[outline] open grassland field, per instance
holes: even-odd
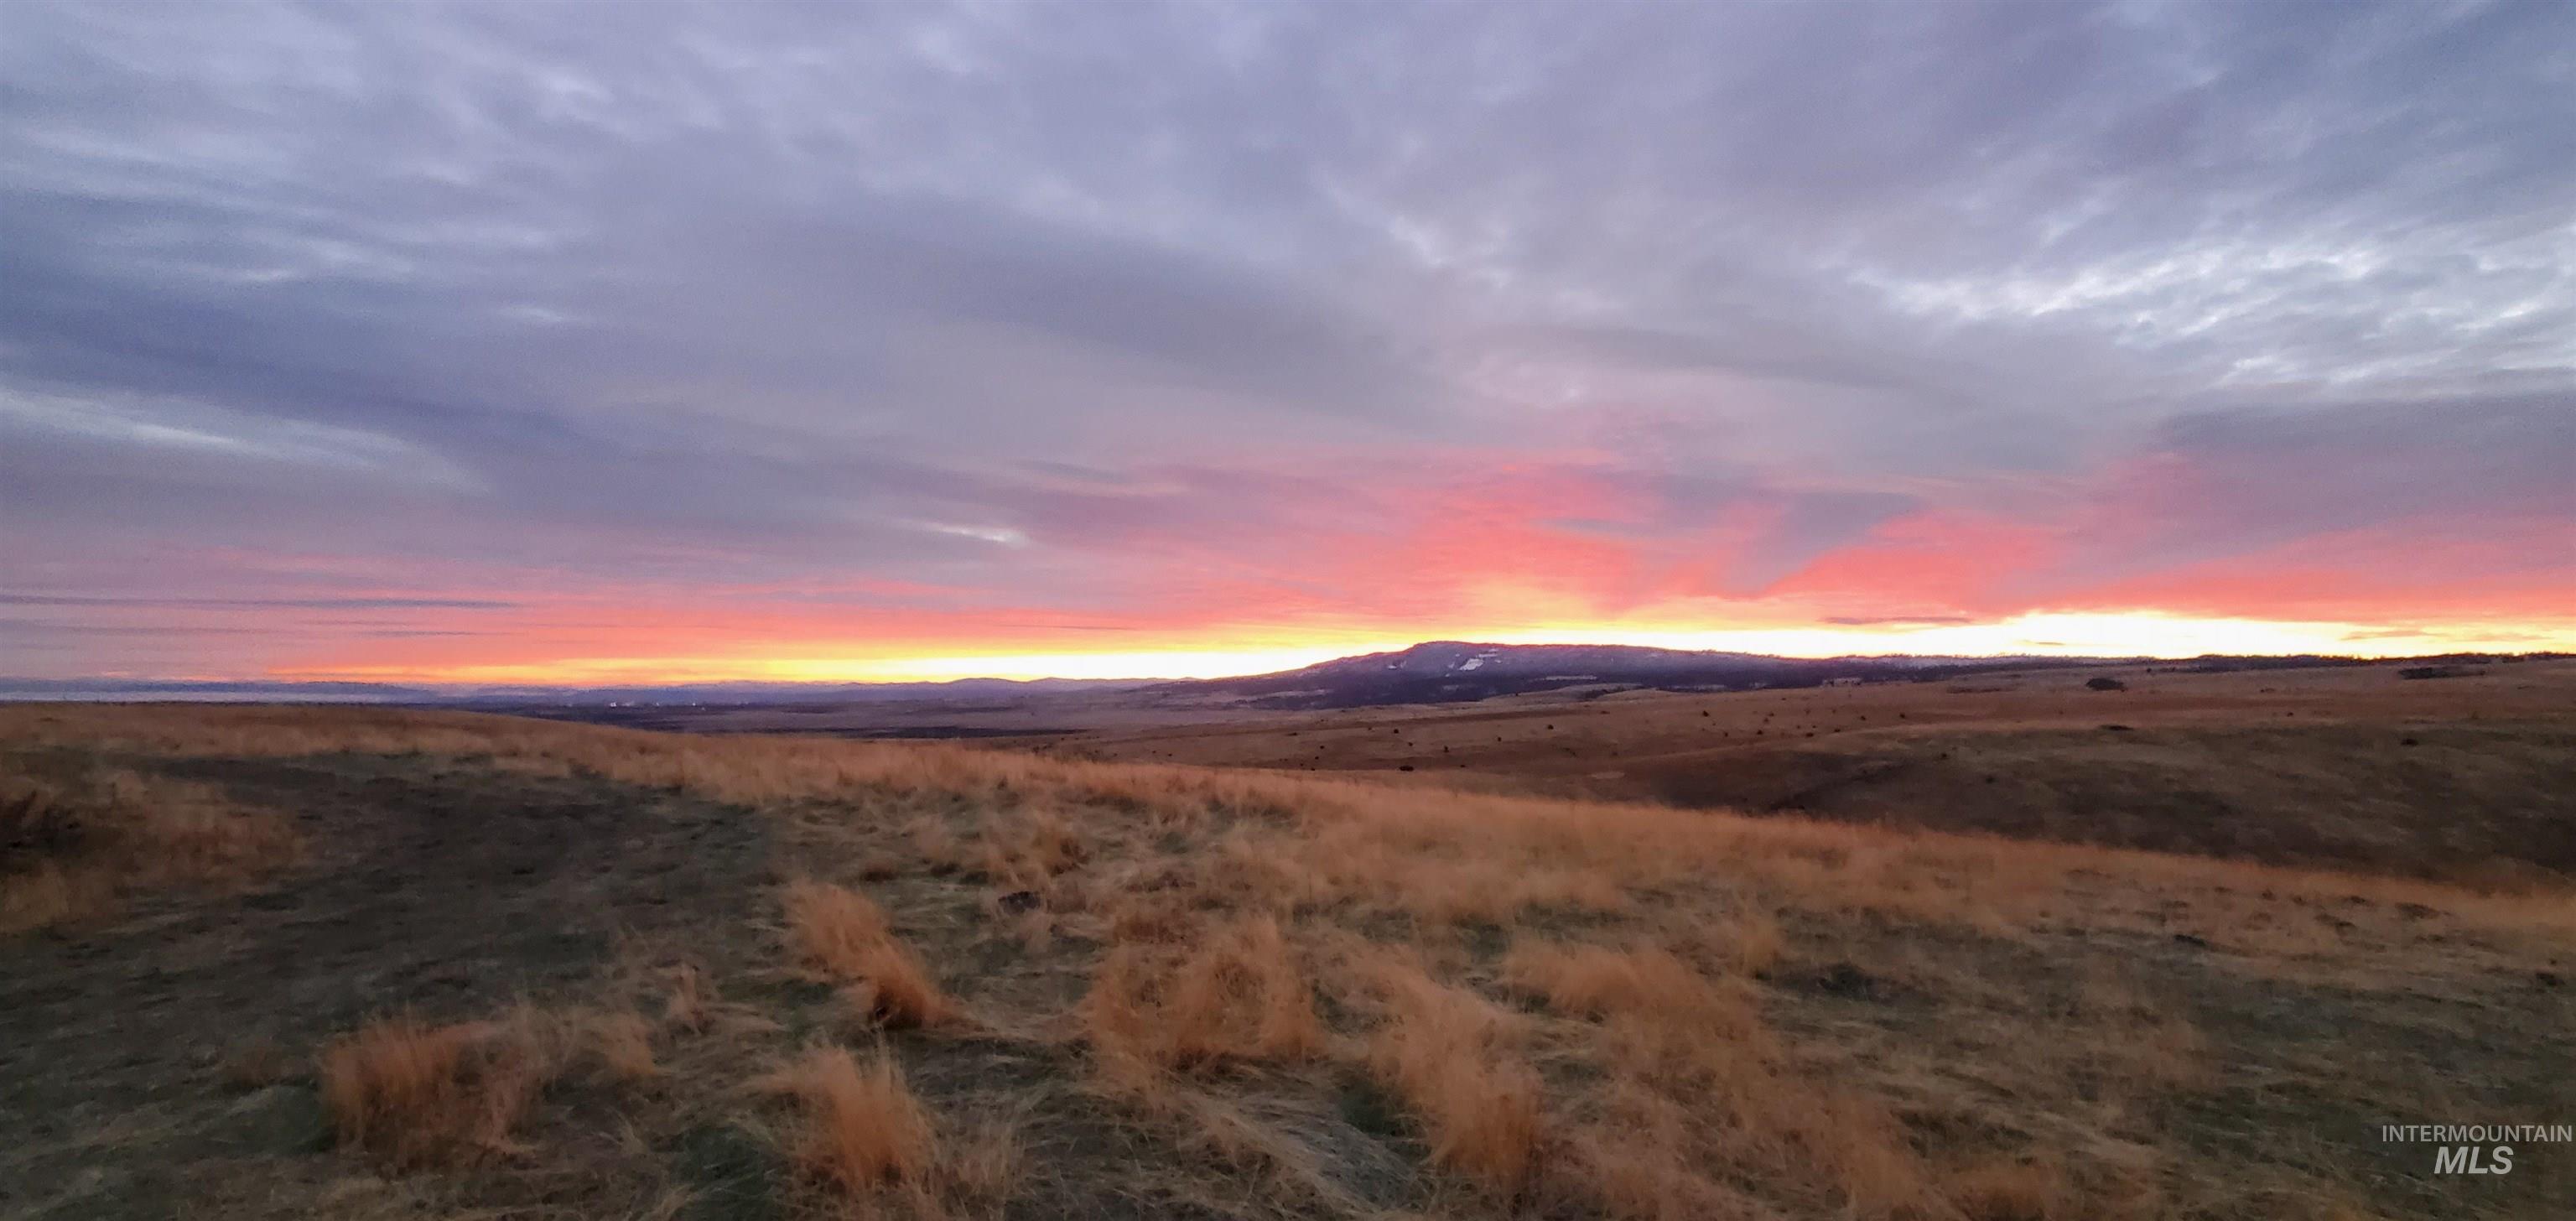
[[[484,716],[338,708],[7,706],[0,719],[0,1213],[13,1218],[1660,1218],[2562,1218],[2576,1197],[2576,1145],[2525,1145],[2508,1176],[2435,1175],[2430,1146],[2381,1144],[2382,1123],[2576,1123],[2576,899],[2533,852],[2512,872],[2465,868],[2507,836],[2482,825],[2448,882],[2398,875],[2356,850],[2348,872],[1893,826],[1441,788],[1364,753],[1369,727],[1422,768],[1446,745],[1492,779],[1719,803],[1724,789],[1658,790],[1748,733],[1789,762],[1836,750],[1995,773],[1997,788],[2075,783],[2092,742],[2139,784],[2195,775],[2232,801],[2265,765],[2362,824],[2373,789],[2329,768],[2433,767],[2536,837],[2566,818],[2535,777],[2565,761],[2564,670],[2406,683],[2355,670],[2349,692],[2259,692],[2274,676],[2134,677],[2129,692],[1880,690],[1610,699],[1476,721],[1477,712],[1327,717],[1268,733],[1384,779],[1069,759],[954,744],[675,735]],[[2277,698],[2279,733],[2217,762],[2190,747]],[[2378,834],[2445,843],[2431,822],[2296,831],[2346,846]],[[1853,786],[1934,804],[1888,822],[1952,822],[1955,794]],[[1220,734],[1143,749],[1214,758]],[[1593,758],[1541,766],[1561,740]]]
[[[2576,661],[2479,662],[2445,678],[2404,678],[2423,663],[2216,673],[2136,666],[1989,674],[1948,681],[1699,694],[1642,691],[1517,697],[1468,704],[1366,709],[1146,728],[1110,728],[1024,746],[1082,758],[1349,773],[1492,792],[1645,802],[2072,841],[2481,881],[2576,873]],[[2126,690],[2091,690],[2086,682],[2107,676]]]

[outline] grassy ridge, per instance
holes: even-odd
[[[1803,816],[2489,883],[2576,877],[2576,788],[2564,780],[2576,760],[2576,661],[2504,662],[2445,680],[2407,680],[2404,664],[2207,674],[2147,666],[2116,670],[2122,690],[2091,691],[2084,675],[2048,672],[1984,674],[1973,680],[1713,694],[1618,693],[1591,700],[1521,700],[1092,732],[1043,744],[1049,753],[1407,778],[1452,787]]]

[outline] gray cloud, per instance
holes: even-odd
[[[190,609],[211,608],[234,609],[261,608],[369,610],[374,609],[401,609],[494,610],[511,608],[516,604],[501,601],[445,598],[257,598],[235,599],[36,596],[0,594],[0,605],[51,607],[126,607]]]
[[[1724,583],[1744,595],[1908,512],[2018,506],[2036,484],[2114,479],[2077,533],[2132,568],[2408,518],[2566,520],[2566,429],[2576,389],[2576,9],[2546,2],[2439,5],[737,5],[13,5],[0,51],[0,554],[29,596],[241,605],[295,555],[286,602],[316,608],[336,597],[331,557],[373,557],[485,588],[552,579],[810,585],[855,577],[944,588],[958,602],[1113,613],[1184,578],[1155,567],[1174,540],[1287,556],[1271,579],[1369,606],[1296,560],[1301,537],[1397,531],[1442,461],[1523,462],[1628,475],[1644,506],[1616,520],[1565,512],[1572,526],[1650,545],[1763,506]],[[2140,527],[2137,471],[2160,460],[2218,489]],[[154,584],[134,567],[162,549],[189,553]]]
[[[2427,521],[2467,525],[2576,520],[2576,402],[2562,396],[2522,395],[2347,403],[2293,410],[2249,408],[2200,411],[2176,417],[2160,427],[2154,444],[2101,490],[2074,533],[2100,561],[2129,571],[2269,547],[2307,537]]]

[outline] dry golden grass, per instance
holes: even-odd
[[[1964,830],[2499,884],[2518,873],[2543,886],[2576,870],[2576,844],[2547,830],[2576,814],[2562,777],[2576,717],[2576,659],[2495,665],[2478,678],[2403,682],[2394,666],[2192,674],[2157,665],[2126,671],[2127,692],[2086,692],[2080,674],[2035,672],[1952,683],[1874,683],[1859,687],[1695,694],[1631,692],[1595,699],[1543,695],[1448,705],[1300,713],[1224,713],[1069,735],[1047,743],[1049,754],[1366,776],[1417,786],[1750,810],[1801,809],[1851,823]]]
[[[1651,1011],[1661,1005],[1683,1003],[1704,985],[1697,975],[1675,955],[1662,949],[1619,951],[1600,946],[1516,945],[1502,964],[1502,979],[1508,985],[1545,999],[1549,1006],[1561,1012],[1598,1019],[1614,1013]]]
[[[1161,946],[1123,945],[1106,955],[1082,1004],[1083,1027],[1094,1048],[1105,1057],[1129,1059],[1163,1069],[1199,1069],[1235,1062],[1298,1060],[1320,1055],[1327,1039],[1307,982],[1277,921],[1258,916],[1215,930],[1184,952]]]
[[[1605,1122],[1580,1129],[1569,1138],[1569,1175],[1578,1180],[1572,1189],[1585,1211],[1633,1221],[1700,1221],[1711,1218],[1759,1217],[1767,1214],[1752,1198],[1709,1179],[1692,1159],[1691,1120],[1684,1109],[1658,1096],[1624,1097],[1605,1111]]]
[[[1952,1177],[1944,1187],[1949,1200],[1969,1221],[2046,1221],[2067,1214],[2068,1191],[2062,1170],[2052,1162],[2024,1160],[1997,1160],[1974,1166]]]
[[[863,1057],[840,1045],[813,1045],[762,1074],[750,1083],[755,1092],[793,1101],[798,1114],[786,1151],[803,1176],[829,1193],[833,1213],[937,1219],[996,1214],[1019,1188],[1025,1158],[1014,1125],[1007,1117],[988,1117],[963,1127],[945,1124],[914,1092],[894,1058],[883,1048]]]
[[[1856,1216],[1892,1216],[1925,1209],[1930,1198],[1924,1176],[1898,1125],[1883,1107],[1855,1092],[1804,1076],[1787,1063],[1780,1041],[1764,1024],[1748,987],[1706,979],[1669,950],[1531,944],[1516,946],[1502,963],[1502,979],[1512,988],[1542,998],[1553,1011],[1602,1024],[1575,1044],[1579,1056],[1605,1075],[1594,1109],[1604,1117],[1584,1141],[1583,1186],[1613,1211],[1645,1216],[1670,1215],[1670,1201],[1724,1198],[1729,1192],[1703,1172],[1728,1165],[1749,1179],[1784,1179],[1823,1185],[1841,1208]]]
[[[2386,1178],[2346,1156],[2282,1170],[2233,1154],[2192,1107],[2247,1063],[2311,1091],[2322,1124],[2354,1112],[2334,1076],[2295,1068],[2317,1031],[2277,1021],[2312,978],[2343,990],[2531,988],[2576,945],[2576,903],[2563,888],[2489,889],[1973,836],[1167,767],[1068,762],[940,745],[681,738],[460,716],[219,710],[188,721],[131,710],[68,710],[44,725],[0,708],[0,728],[69,743],[83,733],[170,753],[424,750],[548,779],[576,777],[737,805],[774,828],[797,871],[867,880],[868,893],[803,876],[778,890],[787,965],[848,985],[853,1004],[884,1029],[950,1022],[971,1006],[994,1034],[986,1041],[894,1034],[928,1103],[885,1055],[812,1048],[759,1080],[798,1105],[793,1161],[852,1207],[929,1214],[990,1205],[1025,1182],[1008,1135],[942,1132],[957,1082],[991,1070],[1054,1111],[1039,1184],[1115,1179],[1114,1196],[1222,1216],[1367,1216],[1424,1209],[1464,1216],[1927,1218],[2289,1216]],[[344,1140],[395,1166],[442,1164],[504,1147],[545,1077],[488,1070],[508,1041],[413,1023],[355,1036],[325,1057],[325,1093]],[[638,985],[644,1009],[586,1027],[600,1067],[679,1094],[725,1055],[756,1064],[829,1021],[735,1025],[705,971],[676,966]],[[1112,1171],[1067,1152],[1082,1141],[1118,1151]],[[1012,1074],[1092,1071],[1070,1091]],[[1249,1178],[1266,1203],[1225,1194]]]
[[[704,972],[693,963],[680,963],[667,968],[664,973],[667,989],[664,1002],[662,1021],[669,1028],[693,1034],[703,1032],[709,1023],[711,1000]]]
[[[1728,970],[1741,975],[1762,975],[1778,963],[1786,948],[1785,936],[1776,917],[1767,911],[1756,908],[1731,912],[1725,920],[1704,925],[1693,940],[1706,949],[1708,956]]]
[[[516,1150],[509,1136],[562,1065],[558,1053],[536,1015],[520,1014],[506,1020],[430,1026],[408,1016],[378,1020],[338,1040],[323,1051],[319,1067],[322,1097],[340,1143],[361,1148],[394,1170],[457,1163]]]
[[[796,1099],[804,1113],[803,1131],[793,1153],[803,1169],[853,1197],[865,1197],[885,1187],[929,1188],[939,1152],[932,1122],[891,1058],[879,1053],[864,1065],[845,1047],[821,1046],[757,1079],[755,1089]]]
[[[114,910],[126,892],[167,886],[240,881],[291,862],[299,851],[298,839],[282,819],[238,806],[210,786],[172,780],[85,760],[9,755],[0,760],[0,866],[0,935],[96,917]]]
[[[1829,913],[1871,913],[1989,930],[2071,918],[2102,925],[2170,931],[2170,921],[2093,903],[2097,881],[2243,900],[2263,893],[2429,906],[2475,925],[2576,936],[2576,898],[2563,888],[2520,885],[2489,891],[2392,877],[2303,870],[2113,849],[1704,812],[1391,787],[1362,782],[1138,764],[1086,763],[936,744],[894,744],[794,738],[706,739],[451,713],[245,707],[201,710],[182,719],[149,707],[50,705],[0,708],[0,739],[31,746],[68,745],[203,757],[291,756],[341,751],[462,756],[550,776],[583,773],[649,788],[675,788],[750,806],[783,806],[909,793],[1013,811],[1097,807],[1138,811],[1164,829],[1189,829],[1215,808],[1259,812],[1294,820],[1298,872],[1321,895],[1390,895],[1427,919],[1475,919],[1539,909],[1616,914],[1639,893],[1718,875],[1761,885],[1786,907]],[[2224,934],[2244,923],[2225,910],[2191,931]]]
[[[1440,984],[1416,965],[1395,957],[1382,957],[1369,964],[1369,984],[1385,1001],[1386,1019],[1370,1040],[1367,1060],[1373,1072],[1403,1099],[1423,1127],[1434,1161],[1509,1196],[1520,1193],[1536,1174],[1546,1132],[1542,1082],[1516,1049],[1517,1024],[1511,1016],[1476,994]]]
[[[274,1039],[264,1037],[251,1040],[235,1047],[225,1056],[220,1066],[220,1076],[227,1089],[250,1090],[265,1087],[287,1079],[293,1072],[292,1058],[286,1047]]]
[[[834,885],[801,878],[786,885],[782,895],[790,937],[805,961],[831,976],[849,983],[851,1003],[857,1011],[890,1027],[921,1026],[952,1021],[961,1014],[912,952],[896,939],[882,911],[863,894]]]
[[[2207,1060],[2207,1041],[2188,1018],[2144,996],[2132,984],[2106,973],[2089,976],[2081,987],[2072,1023],[2088,1035],[2081,1046],[2095,1061],[2092,1070],[2111,1081],[2161,1090],[2185,1089],[2208,1082],[2214,1072]]]
[[[788,929],[799,953],[810,963],[838,976],[858,978],[871,950],[891,937],[891,930],[883,911],[865,895],[846,888],[806,878],[789,881],[780,893]]]
[[[943,1172],[948,1212],[973,1211],[998,1213],[1019,1189],[1028,1158],[1014,1123],[1010,1119],[988,1117],[969,1126],[962,1134],[943,1140]]]
[[[0,935],[44,928],[112,910],[121,886],[116,875],[108,870],[67,869],[55,861],[39,861],[32,866],[0,878]]]
[[[1038,890],[1046,887],[1054,878],[1079,865],[1087,855],[1087,846],[1060,815],[1051,810],[1031,809],[1006,823],[990,822],[981,832],[981,857],[975,862],[979,875],[1013,890]]]
[[[647,1081],[663,1075],[653,1046],[653,1025],[642,1016],[629,1012],[588,1014],[584,1023],[592,1054],[609,1075],[618,1080],[628,1082]]]

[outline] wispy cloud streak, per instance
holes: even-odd
[[[1464,632],[1820,630],[1819,648],[2059,612],[2318,622],[2337,640],[2432,624],[2470,639],[2576,640],[2576,190],[2565,132],[2576,129],[2576,11],[2563,4],[1594,6],[114,5],[25,3],[0,44],[0,645],[26,674],[701,667],[945,657],[1322,647]]]

